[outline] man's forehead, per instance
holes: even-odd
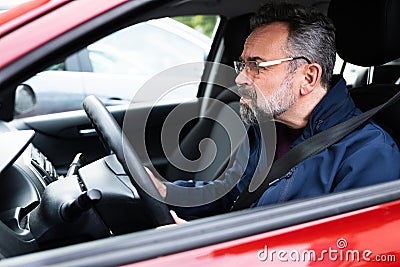
[[[264,25],[257,28],[248,36],[244,45],[244,49],[240,59],[248,61],[253,60],[265,60],[270,59],[278,54],[282,54],[283,49],[286,45],[288,34],[288,27],[286,24],[277,22],[268,25]]]

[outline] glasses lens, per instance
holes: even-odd
[[[244,63],[239,61],[234,61],[234,67],[237,74],[238,74],[242,71],[244,67]]]
[[[248,61],[247,63],[247,67],[250,72],[254,75],[254,74],[258,74],[259,73],[258,68],[257,62],[255,61]]]
[[[245,67],[247,71],[254,75],[259,73],[259,69],[258,65],[256,61],[250,61],[244,62],[238,61],[234,61],[234,65],[236,73],[239,74]]]

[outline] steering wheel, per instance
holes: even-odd
[[[83,103],[83,107],[87,115],[99,136],[99,137],[102,142],[110,152],[113,151],[126,173],[129,177],[131,182],[136,188],[141,199],[144,205],[151,213],[155,224],[160,226],[163,225],[175,223],[166,204],[150,196],[150,195],[154,195],[161,199],[161,197],[159,193],[145,169],[137,154],[128,141],[124,150],[122,144],[122,139],[124,134],[113,116],[99,99],[95,96],[91,95],[91,96],[86,97]],[[131,168],[129,170],[127,163],[129,160]],[[124,135],[125,140],[129,140],[125,137]]]

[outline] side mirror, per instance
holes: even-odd
[[[15,114],[19,115],[27,113],[33,110],[37,102],[36,100],[36,96],[33,90],[30,86],[25,84],[21,84],[16,88],[15,97],[15,104],[14,108]]]

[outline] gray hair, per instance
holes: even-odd
[[[312,62],[318,63],[322,68],[321,84],[326,88],[329,89],[331,79],[336,58],[335,35],[335,29],[330,19],[323,14],[314,10],[305,7],[300,5],[285,3],[269,3],[262,6],[250,20],[251,31],[258,27],[270,24],[276,22],[282,22],[287,24],[289,28],[289,34],[285,50],[288,57],[303,56],[307,58]],[[301,64],[305,64],[300,60],[290,62],[289,71],[294,71]]]

